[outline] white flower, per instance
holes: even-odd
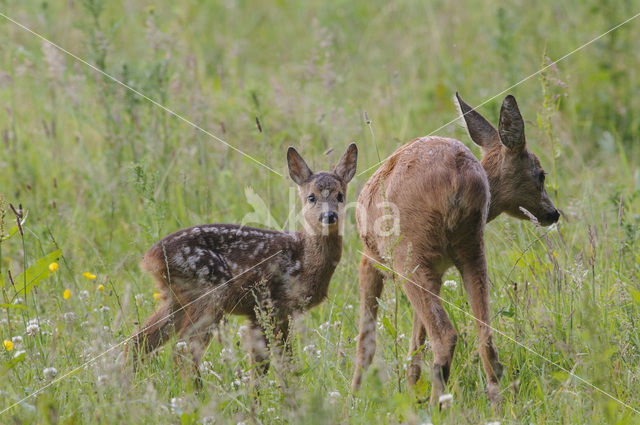
[[[452,394],[444,394],[439,397],[439,403],[443,409],[451,407],[451,406],[453,402],[453,398]]]
[[[31,336],[38,334],[40,331],[39,325],[36,323],[30,323],[32,324],[28,324],[26,329],[26,333]]]
[[[332,404],[336,403],[341,396],[340,392],[336,391],[332,391],[328,393],[328,400],[330,404]]]
[[[306,354],[309,354],[314,352],[316,348],[314,344],[309,344],[311,345],[308,345],[303,348],[303,352]]]
[[[347,304],[346,307],[347,310],[349,310],[353,309],[353,305],[351,304]]]
[[[498,421],[494,421],[490,422],[487,422],[486,425],[500,425],[502,424]]]
[[[319,327],[319,328],[321,331],[326,329],[330,326],[330,322],[326,321],[328,322],[322,323]]]
[[[244,422],[238,422],[237,425],[246,425],[246,423]]]
[[[48,367],[43,370],[43,374],[46,379],[50,380],[56,377],[58,372],[57,373],[57,369],[53,367]]]
[[[67,312],[63,314],[63,317],[66,322],[73,322],[76,318],[76,316],[74,312]]]
[[[17,350],[14,354],[13,358],[16,358],[24,354],[26,354],[26,351],[22,350]]]
[[[97,377],[97,381],[99,385],[102,385],[106,383],[108,379],[108,376],[106,375],[100,375]]]
[[[13,344],[15,349],[20,349],[23,342],[23,340],[22,336],[15,336],[11,338],[11,340]]]
[[[454,280],[447,280],[444,282],[444,286],[453,291],[455,291],[457,288],[458,283]]]
[[[20,297],[16,298],[13,302],[13,304],[22,304],[24,300],[21,298]]]
[[[111,309],[107,306],[101,306],[100,309],[101,312],[109,312],[110,310]]]
[[[215,417],[211,416],[206,416],[201,419],[202,425],[213,425],[215,422]]]
[[[182,414],[182,410],[183,400],[180,398],[175,398],[175,397],[171,399],[170,404],[170,408],[172,413],[178,415]]]
[[[243,325],[238,328],[237,334],[240,338],[244,338],[248,335],[249,331],[249,327],[247,325]]]
[[[232,386],[235,388],[239,388],[242,382],[238,379],[237,379],[232,382]]]
[[[145,298],[144,294],[136,294],[134,298],[137,304],[140,305],[145,303]]]
[[[82,299],[88,298],[89,296],[89,291],[85,290],[81,290],[79,293],[79,297]]]
[[[175,347],[177,352],[184,355],[188,353],[188,346],[186,342],[184,341],[178,341]]]
[[[275,413],[275,408],[271,407],[269,408],[268,409],[267,407],[266,412],[270,414]]]

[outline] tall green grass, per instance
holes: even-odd
[[[137,266],[141,254],[160,237],[181,227],[204,222],[238,222],[253,209],[245,197],[247,185],[260,195],[279,224],[287,221],[290,182],[262,167],[0,17],[0,227],[5,238],[0,243],[0,339],[19,337],[10,351],[0,347],[0,410],[52,382],[52,366],[59,375],[78,370],[0,415],[0,423],[340,423],[475,424],[496,421],[506,424],[640,423],[640,415],[566,373],[563,368],[640,410],[640,334],[636,329],[640,308],[640,173],[638,169],[640,126],[638,85],[640,21],[633,21],[513,89],[527,123],[527,140],[549,173],[550,191],[564,215],[558,226],[547,230],[503,216],[488,226],[487,242],[494,327],[515,340],[495,335],[506,372],[501,384],[504,401],[498,409],[488,403],[476,347],[477,336],[462,287],[443,289],[443,296],[461,309],[446,307],[460,335],[450,379],[453,408],[440,412],[419,401],[430,394],[429,367],[413,393],[402,379],[413,313],[408,301],[389,284],[382,298],[376,358],[360,393],[349,392],[358,322],[358,242],[352,212],[348,218],[343,257],[333,280],[328,301],[297,320],[293,337],[294,360],[273,368],[260,382],[252,383],[249,360],[238,335],[242,320],[229,317],[206,353],[205,394],[196,395],[188,362],[169,344],[135,374],[116,365],[120,346],[82,368],[83,364],[126,338],[154,308],[153,285]],[[286,176],[285,147],[295,145],[315,169],[327,169],[350,141],[360,146],[359,170],[364,170],[410,139],[429,133],[455,118],[452,96],[456,90],[474,106],[640,11],[639,1],[498,2],[494,1],[307,2],[189,1],[162,3],[112,1],[26,2],[4,0],[1,11]],[[437,133],[472,144],[462,129],[450,124]],[[496,123],[501,97],[480,108],[482,113]],[[354,179],[348,200],[353,200],[372,171]],[[26,211],[21,235],[9,203]],[[368,112],[376,144],[362,115]],[[445,278],[461,282],[457,272],[450,271]]]

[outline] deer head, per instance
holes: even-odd
[[[520,208],[526,209],[543,225],[549,225],[558,221],[560,214],[545,190],[545,173],[537,157],[527,147],[524,128],[524,122],[514,97],[509,95],[505,98],[501,107],[498,130],[481,115],[462,100],[456,92],[456,100],[463,117],[471,140],[482,148],[482,163],[489,181],[491,196],[488,221],[503,212],[520,219],[531,219]]]
[[[305,224],[305,231],[315,235],[322,235],[337,234],[345,213],[347,183],[355,176],[357,161],[357,147],[353,142],[347,149],[332,172],[325,172],[313,173],[302,157],[293,147],[289,147],[287,157],[290,176],[298,186],[303,206],[303,216]]]

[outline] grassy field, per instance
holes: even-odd
[[[640,49],[640,18],[633,20],[558,63],[551,63],[640,11],[640,0],[612,0],[513,2],[466,0],[440,1],[222,1],[184,0],[176,2],[76,0],[32,2],[1,0],[0,11],[273,169],[269,170],[0,16],[0,236],[0,341],[0,424],[101,423],[331,424],[335,423],[432,424],[640,424],[640,249]],[[413,310],[404,296],[396,298],[391,281],[383,294],[375,362],[358,394],[350,392],[359,304],[357,268],[360,254],[353,210],[349,211],[343,257],[333,279],[328,300],[297,320],[293,338],[294,360],[275,367],[258,384],[250,381],[250,363],[238,332],[244,321],[230,317],[206,353],[205,395],[195,394],[188,362],[169,344],[135,374],[116,365],[122,342],[155,307],[152,279],[137,268],[140,257],[157,239],[181,227],[208,222],[239,222],[248,214],[264,218],[267,210],[281,224],[288,218],[291,182],[286,171],[285,148],[294,144],[316,170],[329,168],[351,141],[359,144],[359,173],[407,141],[432,132],[472,143],[461,127],[450,123],[457,115],[451,98],[457,89],[472,106],[482,103],[550,63],[545,71],[512,88],[526,121],[528,142],[548,172],[548,191],[564,215],[557,227],[541,228],[503,216],[488,225],[487,242],[493,322],[505,375],[501,383],[503,404],[493,409],[484,393],[484,377],[476,350],[476,333],[462,285],[443,289],[443,296],[458,308],[446,307],[460,335],[450,382],[453,406],[441,412],[422,402],[430,392],[429,372],[413,392],[403,382]],[[503,94],[479,109],[495,123]],[[375,168],[355,178],[347,198],[352,201]],[[21,235],[9,203],[25,211]],[[452,270],[445,277],[460,283],[460,276]],[[372,134],[363,117],[365,111],[371,120]],[[23,398],[51,383],[34,397]]]

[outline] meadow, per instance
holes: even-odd
[[[640,245],[640,49],[640,16],[559,61],[562,57],[640,12],[638,0],[496,1],[305,1],[183,0],[172,2],[84,0],[35,1],[1,0],[0,9],[0,313],[0,424],[144,423],[165,424],[488,424],[640,424]],[[359,146],[358,172],[346,197],[352,202],[380,160],[411,139],[433,133],[459,139],[480,154],[456,119],[453,95],[457,90],[473,107],[491,99],[478,110],[495,124],[504,94],[515,94],[525,119],[528,144],[548,172],[547,189],[563,215],[558,224],[545,229],[503,215],[488,225],[486,239],[495,340],[506,372],[501,382],[502,405],[493,408],[484,392],[484,376],[476,349],[477,335],[458,272],[448,271],[442,293],[459,336],[449,387],[454,403],[443,412],[423,402],[430,392],[430,356],[427,350],[422,380],[410,390],[404,379],[413,308],[390,279],[382,296],[376,357],[359,393],[350,390],[358,326],[358,266],[361,248],[352,208],[348,213],[343,255],[324,303],[297,319],[291,341],[294,355],[290,363],[275,363],[265,377],[252,382],[249,357],[241,341],[243,319],[228,317],[204,356],[204,392],[195,391],[189,362],[172,341],[136,371],[117,365],[123,343],[156,306],[152,279],[137,267],[143,253],[161,237],[177,229],[201,223],[249,221],[256,226],[290,221],[292,183],[286,169],[286,147],[295,145],[314,170],[329,169],[351,141]],[[15,20],[76,56],[65,53],[10,20]],[[130,87],[125,87],[88,64]]]

